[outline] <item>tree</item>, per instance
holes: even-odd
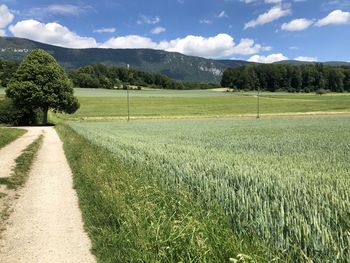
[[[73,94],[74,91],[71,82],[68,78],[63,70],[52,56],[43,50],[37,49],[31,52],[23,61],[20,65],[14,76],[9,83],[6,92],[7,97],[11,98],[15,106],[19,108],[25,108],[29,111],[33,112],[39,109],[43,112],[43,124],[47,124],[47,120],[48,110],[53,110],[56,112],[73,113],[80,107],[77,99]]]
[[[5,87],[7,87],[7,85],[9,81],[12,77],[16,71],[18,67],[18,65],[16,62],[10,61],[0,61],[0,86]]]

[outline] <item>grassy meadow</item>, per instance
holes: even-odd
[[[145,89],[140,91],[134,90],[130,91],[130,112],[131,118],[138,118],[211,117],[255,116],[257,112],[257,96],[256,92],[226,92],[222,89],[214,90],[161,90]],[[346,93],[340,94],[329,94],[320,96],[312,93],[306,94],[307,93],[293,94],[282,92],[278,93],[262,92],[260,96],[260,113],[263,115],[303,114],[332,113],[350,113],[350,94]],[[127,117],[127,102],[125,90],[87,89],[76,88],[74,93],[79,99],[81,106],[79,110],[73,115],[58,115],[62,120],[103,119],[119,119]],[[0,100],[4,93],[4,89],[0,89]]]
[[[130,113],[132,118],[141,118],[192,117],[215,117],[252,116],[256,115],[257,109],[257,98],[255,93],[249,92],[236,93],[210,90],[179,91],[175,90],[143,90],[141,91],[130,91]],[[311,94],[302,94],[270,93],[266,92],[261,94],[260,103],[260,108],[261,114],[271,115],[278,114],[320,113],[327,112],[350,112],[350,98],[349,94],[331,94],[322,96]],[[76,89],[76,94],[80,100],[81,107],[74,115],[61,115],[62,119],[76,120],[83,119],[124,118],[127,114],[127,108],[126,91],[120,90],[104,90]]]
[[[122,121],[106,122],[72,122],[59,128],[75,178],[87,225],[93,240],[95,252],[102,258],[108,258],[107,262],[112,262],[122,255],[114,251],[114,247],[125,247],[123,257],[141,261],[151,260],[164,262],[181,261],[189,262],[208,261],[217,262],[242,257],[251,258],[258,262],[267,262],[273,260],[280,262],[302,262],[310,260],[317,262],[347,262],[350,257],[350,213],[349,176],[350,166],[348,156],[350,145],[347,139],[350,135],[350,117],[307,117],[254,120],[225,119],[203,120],[140,120],[127,123]],[[95,155],[84,150],[88,146],[99,153]],[[191,246],[187,247],[188,237],[192,232]],[[77,143],[81,144],[80,149],[74,148]],[[214,243],[220,244],[220,253]],[[100,161],[108,157],[111,161]]]
[[[240,116],[257,116],[257,97],[255,92],[232,93],[221,90],[152,90],[130,91],[130,110],[132,121],[126,123],[127,103],[125,90],[74,89],[82,107],[73,115],[51,114],[52,118],[59,123],[57,129],[64,144],[65,152],[74,175],[74,185],[77,191],[85,225],[93,243],[93,252],[100,262],[350,262],[350,166],[349,159],[350,145],[347,139],[350,135],[350,95],[346,93],[325,95],[276,93],[262,92],[260,99],[260,111],[263,119],[233,118]],[[334,116],[316,116],[283,117],[279,115],[295,115],[334,114]]]

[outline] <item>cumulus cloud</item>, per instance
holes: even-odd
[[[318,20],[315,25],[319,27],[330,25],[336,25],[345,24],[350,22],[350,12],[344,12],[341,10],[335,10],[322,19]]]
[[[116,30],[116,28],[112,27],[110,28],[102,28],[94,30],[93,32],[98,33],[114,33]]]
[[[253,39],[243,38],[245,39],[241,39],[240,43],[232,48],[232,53],[235,54],[246,55],[250,55],[258,53],[261,51],[267,51],[271,50],[271,47],[267,46],[266,47],[259,44],[256,44]]]
[[[299,56],[293,59],[299,61],[312,62],[317,62],[319,59],[316,57],[315,57]]]
[[[285,60],[288,60],[288,57],[285,56],[281,53],[277,53],[275,54],[271,54],[267,56],[255,55],[249,58],[248,61],[252,62],[261,63],[272,63]]]
[[[302,19],[296,19],[291,21],[287,23],[283,23],[281,27],[282,30],[289,31],[302,31],[306,29],[312,25],[314,21],[303,18],[300,18]]]
[[[45,43],[64,47],[75,48],[88,48],[97,46],[96,40],[91,37],[82,37],[71,31],[66,27],[54,22],[45,24],[33,19],[28,20],[24,20],[16,23],[16,24],[9,27],[10,32],[15,36],[18,37],[26,38]]]
[[[144,37],[136,35],[127,35],[129,36],[125,36],[115,37],[111,38],[104,43],[99,45],[100,48],[126,48],[124,49],[131,48],[146,48],[157,49],[158,47],[157,43],[152,41],[152,39],[147,37]]]
[[[244,29],[251,28],[253,28],[257,26],[266,24],[274,21],[279,19],[280,18],[288,15],[291,14],[291,9],[287,8],[283,8],[282,6],[274,6],[268,11],[264,13],[259,15],[256,19],[252,20],[251,20],[245,24]]]
[[[262,51],[266,51],[271,50],[271,47],[262,45],[249,38],[243,38],[236,44],[233,37],[224,33],[209,37],[190,35],[180,38],[169,40],[164,40],[159,42],[153,41],[150,37],[146,37],[138,35],[130,35],[113,37],[103,43],[98,43],[94,38],[81,36],[70,30],[66,27],[56,22],[44,24],[36,20],[31,19],[21,21],[9,27],[10,32],[17,37],[26,38],[45,43],[64,47],[75,48],[128,48],[146,48],[163,50],[184,53],[182,54],[211,58],[228,57],[234,55],[251,55],[256,54]],[[94,31],[99,32],[112,32],[115,28],[103,28]],[[156,27],[153,31],[154,34],[163,32],[166,28]]]
[[[184,54],[188,54],[196,56],[211,57],[220,57],[227,56],[232,54],[233,50],[232,50],[235,45],[234,40],[230,35],[226,34],[218,34],[218,35],[211,37],[206,38],[201,36],[190,35],[183,38],[179,38],[174,40],[168,41],[162,41],[159,45],[160,49],[163,49],[169,51],[179,52]]]
[[[266,56],[255,55],[249,58],[248,61],[252,62],[261,63],[272,63],[286,60],[290,59],[281,53],[275,53],[277,54],[273,54]],[[294,60],[308,62],[317,62],[318,60],[318,58],[317,57],[299,56],[295,58],[294,59]]]
[[[149,16],[141,15],[139,20],[137,20],[137,24],[141,25],[142,24],[156,24],[160,22],[160,18],[157,16],[153,17]]]
[[[242,39],[237,45],[234,41],[233,37],[227,34],[218,34],[218,35],[207,38],[200,36],[189,35],[183,38],[179,38],[168,41],[164,40],[160,42],[154,42],[151,38],[135,35],[115,37],[100,45],[100,47],[107,48],[148,48],[164,50],[172,52],[177,52],[189,55],[212,58],[231,56],[235,54],[244,55],[249,55],[258,53],[261,51],[265,51],[270,49],[270,47],[266,47],[256,43],[250,39]]]
[[[163,27],[157,27],[151,30],[152,35],[153,34],[159,34],[164,32],[167,30]]]
[[[6,34],[4,28],[12,22],[14,18],[14,16],[11,11],[10,11],[6,5],[0,5],[0,36],[5,36]]]

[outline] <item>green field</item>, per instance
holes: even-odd
[[[145,118],[188,117],[215,117],[248,116],[255,115],[257,111],[257,98],[255,93],[230,93],[209,90],[199,91],[153,90],[147,90],[143,91],[130,91],[130,113],[132,118]],[[261,114],[288,114],[311,113],[344,112],[350,112],[350,98],[349,94],[331,94],[322,96],[311,94],[262,93],[260,100],[260,108]],[[126,91],[76,89],[76,94],[79,98],[82,107],[73,115],[60,115],[65,119],[84,119],[125,118],[127,115],[127,108]]]
[[[238,253],[246,252],[260,263],[275,259],[291,262],[306,261],[311,258],[316,262],[346,262],[350,257],[350,180],[349,176],[350,168],[349,157],[350,145],[347,139],[350,135],[350,117],[300,117],[259,120],[240,120],[236,119],[212,120],[156,120],[124,122],[71,122],[70,126],[95,146],[106,150],[105,155],[111,155],[123,169],[138,172],[134,180],[145,178],[166,190],[159,192],[190,192],[189,200],[198,203],[202,210],[215,215],[223,222],[228,221],[235,240],[241,240],[240,246],[232,246],[232,258]],[[123,192],[118,186],[118,174],[108,175],[108,165],[99,167],[87,180],[103,185],[103,194],[110,203],[118,199]],[[93,225],[95,221],[91,220],[90,230],[101,226],[108,241],[113,232],[108,222],[103,225]],[[107,213],[98,209],[96,201],[86,206],[85,214],[91,209],[95,213]],[[135,224],[145,224],[147,229],[146,219],[136,213]],[[99,166],[98,157],[89,157],[93,166]],[[102,190],[97,187],[88,193],[93,196]],[[121,226],[123,225],[123,216],[114,215]],[[216,204],[225,210],[225,215],[221,213]],[[154,213],[158,213],[157,208],[162,211],[163,207],[156,207]],[[103,200],[98,205],[104,208]],[[173,223],[164,220],[164,225]],[[75,162],[77,158],[72,157],[70,161]],[[104,238],[95,233],[95,237]]]
[[[228,92],[212,90],[189,90],[185,91],[173,90],[158,90],[146,89],[141,91],[130,91],[130,110],[131,118],[204,117],[219,117],[252,116],[256,115],[257,111],[257,99],[256,92]],[[296,114],[311,113],[350,113],[350,94],[346,93],[340,94],[330,94],[321,96],[313,94],[295,94],[262,92],[260,99],[260,113],[264,115]],[[81,107],[74,115],[60,115],[61,118],[67,120],[125,118],[127,114],[126,90],[80,89],[76,88],[75,93],[79,100]],[[0,89],[0,95],[4,90]]]

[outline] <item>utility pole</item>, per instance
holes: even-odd
[[[127,102],[128,118],[128,123],[130,120],[130,106],[129,91],[129,84],[127,84]],[[129,69],[130,65],[128,64],[127,63],[128,74],[129,76]]]
[[[258,84],[258,88],[257,101],[257,119],[261,118],[260,117],[260,87]]]

